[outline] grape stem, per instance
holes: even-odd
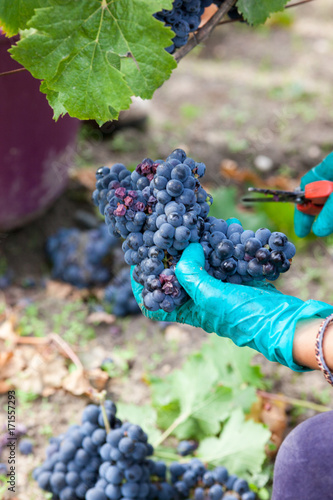
[[[164,442],[167,437],[172,434],[172,433],[178,426],[189,418],[190,414],[186,413],[179,415],[169,427],[156,441],[153,445],[154,448],[159,446],[162,442]]]
[[[197,31],[195,35],[189,40],[187,44],[177,51],[175,55],[175,59],[177,63],[192,50],[200,43],[207,39],[215,28],[220,22],[221,20],[227,13],[235,4],[237,0],[226,0],[217,11],[207,22],[204,26]]]
[[[103,399],[100,403],[103,419],[106,432],[108,434],[110,433],[111,429],[108,418],[106,412],[104,402],[104,400]]]

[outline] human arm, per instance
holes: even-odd
[[[304,355],[301,340],[306,337],[307,341],[306,345],[310,347],[312,331],[305,335],[301,322],[316,320],[321,322],[320,318],[324,318],[333,313],[333,306],[317,301],[311,300],[304,302],[298,298],[281,294],[271,285],[263,282],[252,285],[236,285],[222,282],[210,276],[204,269],[205,259],[201,244],[193,243],[184,251],[181,259],[176,267],[176,277],[189,295],[189,300],[171,313],[166,313],[162,311],[150,312],[143,307],[141,293],[142,287],[133,281],[133,291],[143,313],[152,319],[190,324],[202,328],[209,333],[214,332],[221,336],[230,338],[238,346],[248,346],[262,353],[267,359],[281,363],[296,371],[306,371],[316,367],[309,353]],[[296,351],[294,351],[294,337],[296,342]],[[311,349],[314,349],[314,339]]]
[[[293,345],[293,357],[295,362],[300,365],[308,367],[312,369],[319,369],[318,363],[315,356],[315,350],[314,348],[317,334],[323,319],[318,318],[314,318],[303,321],[300,321],[296,326]],[[323,350],[328,368],[333,372],[333,323],[327,327],[323,341]]]
[[[333,194],[331,194],[320,213],[317,217],[305,214],[301,212],[296,208],[295,209],[294,225],[296,234],[300,237],[305,237],[310,233],[311,229],[315,235],[322,237],[330,235],[333,231]],[[306,185],[312,182],[324,180],[333,181],[333,153],[330,153],[321,163],[312,169],[301,178],[301,189],[304,189]]]

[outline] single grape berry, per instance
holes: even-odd
[[[33,453],[33,447],[32,443],[28,440],[25,439],[19,442],[19,451],[24,455],[28,455]]]

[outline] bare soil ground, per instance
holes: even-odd
[[[309,4],[289,11],[288,16],[255,30],[246,25],[232,24],[221,26],[207,43],[182,61],[168,82],[157,91],[151,102],[136,102],[135,107],[139,115],[147,115],[146,123],[139,128],[122,128],[108,136],[84,126],[78,144],[75,169],[81,179],[83,170],[120,162],[133,167],[144,157],[163,158],[175,147],[182,147],[193,157],[207,163],[206,183],[211,187],[233,184],[234,180],[221,177],[220,170],[221,162],[227,159],[235,161],[239,170],[255,173],[264,180],[273,175],[289,178],[291,184],[332,149],[333,112],[332,97],[333,67],[329,62],[333,49],[333,6],[331,0],[318,0]],[[190,352],[199,349],[207,334],[197,329],[185,328],[167,335],[161,327],[140,316],[117,321],[118,331],[112,326],[102,325],[95,328],[96,339],[73,346],[85,366],[94,368],[117,347],[135,350],[128,373],[108,382],[109,395],[116,400],[140,404],[150,400],[145,374],[150,373],[163,376],[182,364]],[[77,181],[72,181],[69,189],[48,212],[32,224],[9,234],[0,244],[0,256],[6,259],[8,267],[14,270],[14,283],[0,298],[1,303],[14,309],[19,318],[25,313],[21,301],[30,298],[36,303],[51,326],[52,315],[66,306],[68,299],[48,298],[41,284],[49,269],[44,252],[45,239],[61,226],[72,227],[77,209],[92,210],[87,190],[80,187]],[[60,390],[50,397],[18,401],[18,420],[28,426],[28,435],[35,443],[34,454],[27,457],[18,454],[18,492],[16,496],[19,500],[39,500],[46,498],[31,478],[31,472],[43,459],[48,437],[63,432],[70,423],[75,423],[87,400]],[[333,302],[333,250],[330,240],[308,244],[295,260],[292,271],[277,284],[283,292],[299,296],[305,300],[312,298]],[[266,378],[272,382],[272,390],[288,396],[333,406],[333,399],[322,376],[316,372],[298,375],[281,366],[267,362],[260,354],[254,359],[261,365]],[[256,166],[257,155],[265,155],[273,161],[268,172],[261,172]],[[290,428],[301,420],[315,414],[312,409],[299,414],[294,411],[290,415]],[[0,397],[0,428],[5,419],[6,394]],[[33,277],[38,284],[32,289],[21,287],[26,277]],[[90,306],[86,300],[82,306],[87,316]],[[241,191],[245,187],[236,182]]]

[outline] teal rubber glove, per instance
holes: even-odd
[[[315,235],[322,237],[327,236],[333,232],[333,193],[326,202],[321,212],[315,221],[315,216],[304,214],[295,208],[294,226],[297,236],[304,237],[310,233],[311,229]],[[314,181],[325,180],[333,181],[333,153],[330,153],[322,162],[307,173],[301,180],[301,188],[304,189],[306,185]]]
[[[237,346],[248,346],[260,352],[268,359],[285,365],[295,371],[309,371],[309,369],[298,365],[294,362],[292,354],[294,335],[297,321],[315,316],[324,318],[333,313],[333,306],[317,301],[311,300],[306,302],[294,297],[284,295],[278,291],[269,283],[258,282],[253,285],[236,285],[222,282],[210,276],[204,269],[205,259],[203,249],[199,243],[192,243],[184,251],[175,271],[177,278],[188,294],[190,298],[185,304],[177,308],[171,314],[163,311],[150,312],[143,307],[142,292],[143,287],[132,279],[132,286],[135,297],[143,313],[148,317],[155,320],[184,323],[202,328],[209,333],[214,332],[221,336],[230,338]]]

